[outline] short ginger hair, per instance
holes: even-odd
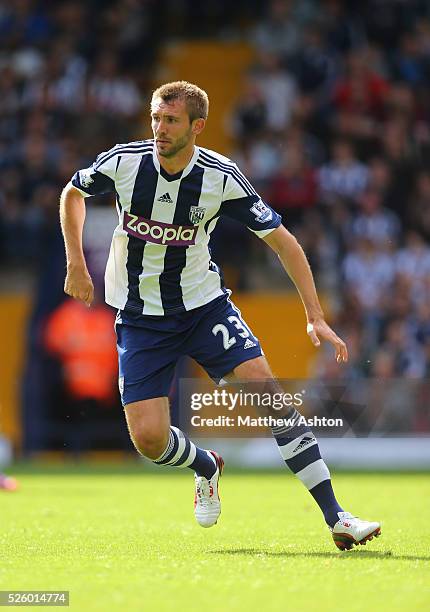
[[[209,101],[207,93],[202,89],[196,85],[185,81],[177,81],[163,84],[152,93],[151,108],[153,103],[157,98],[161,98],[166,103],[177,100],[184,100],[189,116],[191,122],[198,118],[207,119],[209,106]]]

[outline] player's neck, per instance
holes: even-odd
[[[168,158],[159,155],[157,150],[157,156],[161,167],[169,174],[173,175],[178,173],[185,169],[191,160],[194,154],[194,144],[191,144],[190,146],[183,149],[177,153],[174,157]]]

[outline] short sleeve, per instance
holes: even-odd
[[[281,225],[282,219],[269,205],[264,202],[249,182],[236,165],[232,165],[231,170],[225,174],[224,185],[223,199],[219,213],[233,219],[245,225],[258,236],[262,238]]]
[[[77,188],[84,197],[99,195],[110,193],[115,191],[115,177],[119,155],[115,152],[116,146],[109,151],[104,152],[97,156],[96,160],[90,167],[79,170],[75,173],[71,180],[72,185]]]

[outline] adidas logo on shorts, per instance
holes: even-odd
[[[158,202],[169,203],[173,203],[173,201],[171,198],[169,193],[167,192],[161,196],[157,199]]]
[[[256,343],[255,343],[251,340],[249,338],[245,341],[243,349],[244,348],[245,349],[251,348],[256,346]]]

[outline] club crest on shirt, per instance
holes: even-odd
[[[272,212],[268,206],[262,202],[261,199],[254,203],[250,209],[251,212],[255,214],[255,220],[261,223],[263,223],[272,219]]]
[[[207,208],[195,206],[191,206],[190,208],[189,217],[190,221],[193,225],[197,225],[201,222],[204,217]]]
[[[87,188],[94,182],[94,178],[92,176],[94,172],[93,168],[85,168],[87,169],[80,170],[79,173],[79,177],[82,187]]]

